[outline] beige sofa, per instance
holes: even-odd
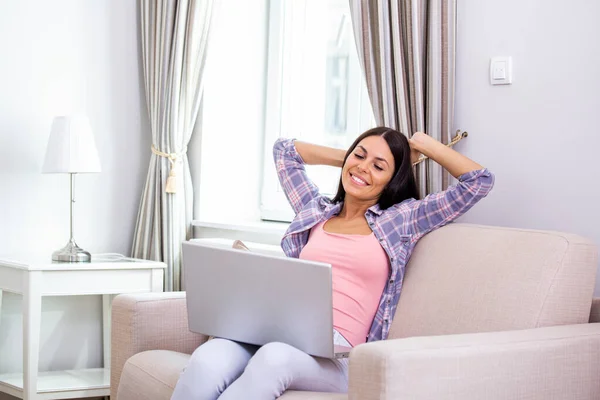
[[[281,398],[286,400],[301,399],[400,399],[581,400],[600,399],[600,319],[600,298],[592,301],[597,265],[597,246],[584,238],[570,234],[459,224],[452,224],[428,235],[418,244],[407,268],[403,292],[388,340],[357,346],[350,354],[350,381],[348,395],[288,391]],[[112,400],[167,400],[191,352],[207,338],[188,332],[185,293],[120,295],[113,302],[111,396]]]

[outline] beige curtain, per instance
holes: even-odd
[[[141,0],[141,32],[143,67],[147,107],[150,120],[152,140],[152,154],[138,214],[132,249],[132,257],[164,261],[167,265],[164,288],[167,292],[181,289],[181,243],[188,238],[191,230],[193,191],[186,151],[198,113],[202,92],[203,74],[213,6],[213,0]]]
[[[422,131],[446,144],[452,137],[452,123],[454,108],[456,0],[349,0],[358,52],[365,73],[367,85],[377,124],[395,128],[410,137],[415,132]],[[421,196],[447,188],[447,174],[434,162],[429,160],[418,165],[417,175]]]

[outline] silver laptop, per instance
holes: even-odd
[[[283,342],[314,356],[333,358],[348,357],[350,347],[333,345],[333,323],[331,266],[327,264],[274,256],[192,242],[183,242],[183,264],[189,325],[191,331],[255,345],[263,345],[270,342]]]

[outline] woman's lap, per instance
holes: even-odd
[[[288,389],[297,390],[335,392],[347,392],[348,359],[336,360],[311,356],[287,344],[275,342],[260,347],[242,344],[224,339],[213,339],[202,345],[194,352],[175,389],[172,400],[190,399],[220,399],[224,400],[241,398],[262,400],[270,398],[275,399]],[[347,344],[344,338],[336,337],[336,344]]]
[[[254,353],[258,350],[258,346],[245,345],[225,339],[216,338],[204,343],[195,350],[180,377],[172,396],[172,400],[203,399],[217,398],[228,386],[240,376]]]

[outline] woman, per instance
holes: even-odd
[[[332,264],[334,332],[334,343],[351,346],[387,338],[402,288],[405,267],[418,240],[428,233],[456,219],[489,193],[493,185],[493,176],[488,170],[423,133],[417,133],[409,140],[396,130],[380,127],[365,132],[355,141],[347,152],[292,140],[280,139],[274,144],[274,157],[279,180],[296,215],[282,241],[282,247],[287,256]],[[289,389],[323,392],[346,392],[348,383],[348,359],[334,360],[313,357],[284,343],[270,343],[261,347],[246,345],[223,339],[213,339],[199,347],[193,354],[174,391],[173,400],[193,399],[258,400],[275,399]],[[412,164],[421,153],[433,159],[459,180],[458,184],[444,191],[419,200]],[[304,164],[316,164],[343,167],[337,195],[331,200],[320,194],[305,172]]]

